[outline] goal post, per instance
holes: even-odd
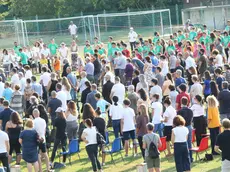
[[[156,31],[163,35],[171,34],[172,32],[171,19],[170,9],[165,9],[163,10],[156,10],[144,11],[130,12],[128,9],[127,12],[119,13],[98,14],[96,17],[97,19],[97,24],[98,36],[102,41],[106,41],[108,38],[108,36],[111,36],[120,34],[123,38],[123,40],[127,40],[127,36],[129,28],[133,27],[135,31],[139,34],[144,37],[152,37],[154,32]]]

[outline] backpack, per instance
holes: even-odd
[[[153,159],[155,159],[159,158],[160,153],[157,147],[154,143],[153,140],[152,142],[149,136],[147,136],[151,142],[150,143],[148,150],[149,157]]]
[[[97,139],[97,144],[100,145],[104,145],[106,142],[103,136],[97,131],[96,135]]]

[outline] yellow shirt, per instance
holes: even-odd
[[[208,107],[208,128],[215,128],[221,126],[220,120],[220,116],[219,112],[218,107]]]
[[[48,64],[48,60],[46,59],[40,59],[40,63],[41,65]]]

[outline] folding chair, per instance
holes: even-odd
[[[196,152],[196,161],[198,156],[199,159],[200,161],[199,152],[201,152],[205,151],[207,154],[208,145],[208,141],[209,137],[208,136],[203,138],[202,137],[200,144],[200,145],[201,146],[192,148],[189,150]]]
[[[122,148],[121,145],[121,138],[115,138],[115,140],[113,141],[111,150],[104,150],[103,153],[108,154],[112,155],[111,156],[111,162],[112,160],[115,166],[115,163],[113,159],[113,153],[119,153],[120,154],[123,161],[124,161],[123,157],[121,153]]]
[[[192,131],[192,143],[194,147],[194,143],[196,140],[196,134],[195,136],[196,130],[194,128]]]
[[[161,152],[164,152],[165,156],[167,159],[168,161],[167,155],[166,157],[166,152],[165,151],[167,148],[166,135],[165,137],[161,137],[160,139],[162,144],[162,146],[157,149]]]
[[[75,154],[76,153],[77,153],[80,160],[80,155],[79,154],[80,150],[79,147],[79,143],[77,139],[73,139],[69,144],[69,150],[66,152],[62,152],[58,155],[60,155],[59,158],[59,163],[60,161],[60,156],[63,155],[67,155],[69,160],[70,165],[71,163],[71,155]]]
[[[109,132],[107,130],[105,133],[106,138],[105,139],[106,142],[105,145],[109,145],[110,144],[109,137]]]

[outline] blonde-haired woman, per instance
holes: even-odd
[[[67,104],[70,100],[71,101],[72,98],[70,93],[71,87],[71,86],[67,78],[68,77],[63,77],[62,80],[62,87],[63,85],[62,90],[66,92],[67,98]]]
[[[213,155],[217,155],[218,153],[215,152],[214,148],[216,141],[216,139],[220,131],[220,125],[221,127],[220,119],[219,108],[218,110],[219,103],[215,96],[212,95],[207,97],[208,111],[208,126],[210,133],[211,142],[212,152]]]
[[[29,119],[28,119],[25,126],[27,128],[23,131],[22,131],[19,137],[19,142],[22,146],[22,157],[27,163],[27,168],[28,172],[32,172],[33,171],[32,168],[34,165],[34,171],[37,172],[39,171],[38,158],[38,153],[37,149],[38,147],[38,143],[37,141],[38,135],[36,131],[36,130],[32,129],[34,128],[34,125],[33,120]]]

